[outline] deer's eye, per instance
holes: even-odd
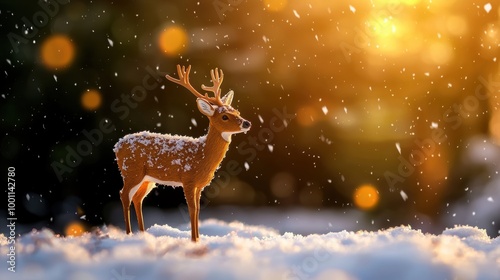
[[[226,121],[230,118],[226,115],[223,115],[222,118],[222,120]]]

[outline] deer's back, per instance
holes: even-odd
[[[183,173],[191,171],[203,156],[203,149],[205,145],[206,137],[195,138],[184,136],[154,133],[145,131],[137,133],[126,135],[117,142],[114,147],[117,162],[121,172],[124,177],[129,173],[142,174],[138,176],[150,175],[156,178],[155,174],[162,174]]]

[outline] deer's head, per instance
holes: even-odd
[[[250,122],[240,117],[240,113],[230,105],[234,96],[234,91],[229,91],[224,97],[220,97],[221,93],[220,84],[221,86],[224,76],[222,70],[211,70],[211,74],[213,85],[214,86],[208,87],[204,85],[201,86],[203,90],[213,92],[215,97],[210,97],[206,94],[204,95],[200,94],[197,90],[192,87],[189,81],[189,75],[191,66],[187,66],[187,70],[184,66],[177,65],[179,79],[176,79],[166,74],[167,79],[186,88],[197,97],[197,105],[200,112],[207,116],[210,122],[210,126],[217,130],[226,142],[231,142],[231,135],[235,133],[245,132],[249,130],[251,126]]]

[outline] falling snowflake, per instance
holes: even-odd
[[[324,107],[323,105],[322,110],[325,115],[328,113],[328,108],[325,106]]]
[[[293,10],[294,15],[298,18],[300,18],[300,16],[296,10]]]
[[[404,201],[406,201],[408,199],[408,195],[402,190],[401,189],[400,194],[401,196]]]
[[[488,3],[484,5],[484,10],[488,13],[491,11],[492,7],[493,6],[489,3]]]

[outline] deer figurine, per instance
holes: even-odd
[[[123,179],[123,187],[120,192],[127,234],[131,233],[130,216],[130,206],[133,201],[140,231],[144,231],[144,225],[142,211],[142,203],[144,198],[157,184],[183,187],[185,197],[189,211],[191,226],[191,238],[195,243],[199,238],[198,223],[199,217],[201,192],[212,180],[216,171],[228,150],[232,134],[248,131],[251,126],[250,122],[240,117],[240,113],[230,105],[233,98],[233,91],[229,91],[225,96],[221,98],[221,86],[224,76],[222,70],[210,70],[213,86],[209,87],[202,85],[202,89],[209,92],[213,92],[214,97],[210,97],[206,94],[202,95],[190,84],[189,77],[191,66],[185,67],[177,64],[178,80],[166,74],[167,79],[186,88],[197,97],[196,103],[200,112],[209,118],[208,134],[197,138],[167,134],[151,133],[147,131],[126,135],[117,142],[114,147],[117,163]]]

